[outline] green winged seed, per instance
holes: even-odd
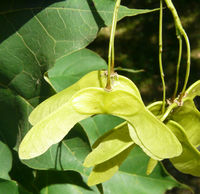
[[[187,136],[184,130],[179,124],[175,122],[170,120],[171,121],[168,121],[167,125],[172,131],[174,133],[181,143],[183,148],[183,151],[181,155],[177,157],[173,158],[170,159],[170,160],[175,167],[180,171],[184,173],[190,174],[194,176],[200,176],[200,154],[198,150],[192,145]]]
[[[57,94],[54,95],[43,102],[35,108],[32,112],[29,117],[29,122],[33,125],[37,124],[39,122],[51,114],[52,114],[58,110],[56,109],[58,109],[66,104],[75,93],[82,89],[89,87],[95,87],[104,88],[106,84],[106,75],[105,71],[94,71],[87,74],[83,77],[77,82],[68,88],[65,89]],[[134,83],[124,76],[117,75],[112,78],[112,85],[113,87],[122,88],[133,93],[140,98],[141,98],[140,94],[137,88]]]
[[[200,144],[200,113],[195,106],[194,101],[189,99],[189,100],[184,101],[184,102],[183,106],[179,107],[176,108],[172,113],[170,119],[173,120],[178,123],[183,127],[188,138],[192,144],[196,147],[198,147]]]
[[[119,167],[122,163],[127,157],[132,149],[133,149],[134,145],[133,145],[122,151],[122,152],[111,159],[95,166],[92,171],[88,179],[88,185],[90,186],[105,182],[106,181],[108,180],[118,171]]]
[[[173,133],[147,109],[145,107],[141,99],[134,95],[126,91],[122,90],[115,89],[109,92],[99,88],[87,88],[89,89],[84,89],[75,94],[72,99],[72,103],[75,110],[81,114],[104,114],[102,113],[111,114],[120,117],[126,120],[133,126],[134,126],[133,130],[129,130],[131,137],[136,144],[140,145],[143,149],[151,157],[156,160],[161,160],[165,158],[169,158],[177,156],[181,154],[182,150],[181,145]]]
[[[94,149],[93,149],[91,153],[87,156],[83,165],[86,167],[90,167],[104,162],[114,157],[129,147],[134,144],[134,143],[129,134],[128,128],[127,124],[125,125],[119,125],[121,126],[114,130],[112,130],[112,132],[102,138],[100,136],[101,141],[100,141],[98,146]]]
[[[197,96],[200,96],[200,80],[197,81],[190,86],[186,91],[186,97],[193,99]]]
[[[149,175],[151,174],[158,163],[158,161],[151,158],[150,157],[147,167],[146,174]]]
[[[87,87],[93,85],[98,85],[98,87],[104,87],[106,83],[106,77],[105,72],[95,71],[88,74],[78,82],[65,90],[59,93],[48,99],[39,105],[31,114],[29,119],[34,126],[27,134],[21,143],[19,150],[19,155],[21,159],[29,159],[40,155],[46,151],[50,146],[62,140],[76,123],[92,115],[93,114],[84,114],[80,113],[73,109],[70,98],[71,96],[82,88]],[[138,96],[138,99],[141,99],[140,95],[137,88],[131,81],[124,77],[120,76],[117,76],[112,79],[112,85],[116,88],[123,88],[134,93]],[[98,104],[100,103],[101,97],[99,96],[96,103]]]
[[[70,101],[68,101],[65,105],[61,107],[56,111],[51,114],[33,127],[31,129],[26,135],[22,141],[19,147],[19,157],[22,159],[28,159],[36,157],[42,154],[52,145],[57,143],[63,139],[64,137],[75,124],[80,121],[86,118],[91,115],[85,114],[81,114],[75,111],[72,106]]]

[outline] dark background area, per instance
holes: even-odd
[[[160,76],[158,58],[158,42],[159,12],[157,12],[126,18],[118,23],[115,39],[115,62],[116,66],[138,70],[142,69],[145,71],[136,74],[119,71],[118,73],[125,75],[134,81],[139,88],[142,95],[143,99],[146,104],[158,100],[162,100],[162,86]],[[175,6],[190,40],[191,48],[191,71],[188,86],[194,82],[200,79],[200,9],[200,0],[174,0],[173,2]],[[170,12],[164,4],[165,8],[163,14],[164,14],[163,21],[163,66],[165,74],[165,79],[167,87],[167,98],[171,97],[175,87],[176,67],[178,56],[178,41],[176,37],[176,33],[172,16]],[[88,47],[96,52],[106,60],[107,60],[109,37],[110,33],[109,28],[105,28],[100,31],[98,38]],[[181,182],[191,186],[194,190],[196,194],[200,194],[200,178],[198,178],[180,173],[171,166],[167,160],[164,163],[166,167],[175,178]],[[159,0],[122,0],[122,5],[128,6],[129,8],[146,9],[159,8]],[[183,53],[180,74],[180,82],[179,91],[182,89],[185,75],[186,59],[186,49],[184,39],[183,40]],[[170,191],[166,194],[188,194],[192,192],[184,189],[174,189]]]

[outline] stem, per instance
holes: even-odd
[[[190,65],[191,61],[190,63],[191,58],[190,53],[190,45],[188,37],[185,31],[186,30],[184,30],[179,17],[177,12],[171,0],[165,0],[167,6],[170,10],[172,14],[174,19],[175,25],[180,34],[184,37],[186,43],[187,51],[187,63],[185,79],[183,88],[181,92],[179,100],[181,101],[181,100],[184,95],[188,81],[190,72]]]
[[[177,94],[179,82],[179,76],[180,66],[182,55],[182,39],[180,35],[177,35],[177,37],[179,41],[179,53],[177,65],[176,79],[176,83],[175,88],[172,99],[173,101],[175,99]]]
[[[176,103],[174,103],[169,106],[164,114],[164,115],[159,119],[163,122],[174,108],[178,106],[178,104]]]
[[[113,15],[111,31],[110,38],[109,46],[108,59],[108,69],[107,82],[106,89],[111,90],[111,71],[114,71],[114,40],[116,27],[117,21],[118,10],[119,10],[121,0],[117,0],[115,6]]]
[[[165,106],[166,94],[166,90],[164,76],[163,68],[162,63],[162,50],[163,52],[162,45],[162,29],[163,13],[163,5],[162,0],[160,0],[160,10],[159,25],[159,62],[160,74],[162,82],[163,88],[163,98],[162,111],[162,115],[165,111]]]

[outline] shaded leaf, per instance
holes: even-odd
[[[0,140],[0,157],[1,155],[0,160],[0,178],[10,180],[10,178],[9,174],[8,174],[11,169],[12,165],[12,154],[10,150],[7,145],[3,143]]]
[[[9,180],[5,180],[0,178],[0,192],[2,193],[11,194],[15,193],[16,194],[31,194],[25,190],[20,186],[17,183],[17,182]]]
[[[88,187],[88,186],[85,182],[85,177],[80,175],[80,174],[75,172],[69,171],[58,172],[56,171],[39,171],[37,174],[35,183],[37,187],[41,194],[48,193],[56,194],[57,193],[61,193],[65,194],[66,193],[81,194],[79,193],[88,194],[92,194],[96,193],[97,194],[99,193],[97,189],[97,187]]]
[[[10,147],[12,148],[16,148],[17,150],[19,143],[26,133],[30,127],[30,125],[28,122],[28,116],[33,109],[33,107],[23,98],[17,95],[10,90],[8,89],[0,89],[0,112],[4,114],[1,114],[0,125],[1,126],[0,131],[0,139]]]
[[[70,86],[76,82],[82,77],[86,74],[92,71],[98,70],[107,69],[107,65],[105,61],[99,56],[95,53],[87,49],[82,49],[80,50],[75,52],[60,59],[56,61],[55,66],[48,71],[48,76],[49,80],[53,86],[56,90],[56,92],[58,92]]]

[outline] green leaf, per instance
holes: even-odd
[[[127,148],[122,151],[117,155],[106,161],[95,166],[92,171],[88,179],[88,184],[89,186],[94,185],[101,183],[102,183],[108,180],[118,171],[119,167],[124,160],[125,160],[132,149],[133,149],[134,145],[132,144],[131,146]],[[112,148],[111,147],[108,151],[112,150]],[[117,145],[115,144],[113,144],[113,147]]]
[[[19,186],[17,182],[9,180],[5,180],[0,178],[0,190],[2,194],[4,193],[7,194],[31,194],[25,190],[20,186]]]
[[[161,160],[164,158],[168,158],[178,156],[182,151],[181,145],[171,131],[160,121],[151,113],[146,109],[142,101],[136,96],[132,92],[132,94],[127,91],[120,90],[116,87],[111,92],[107,92],[102,89],[96,88],[92,88],[84,89],[80,91],[73,96],[72,103],[75,110],[81,114],[101,114],[103,113],[110,114],[121,117],[131,123],[130,130],[129,130],[131,137],[135,143],[141,146],[148,155],[157,160]]]
[[[87,49],[82,49],[80,50],[75,52],[62,58],[57,60],[54,67],[49,70],[48,72],[48,76],[49,80],[57,92],[58,92],[70,86],[76,82],[82,77],[86,74],[92,71],[98,70],[107,69],[107,65],[105,61],[99,56],[95,53]]]
[[[89,167],[94,166],[98,164],[102,163],[116,156],[134,144],[134,143],[129,134],[128,126],[127,123],[123,123],[112,130],[112,132],[108,133],[108,135],[103,137],[103,138],[100,137],[101,140],[100,141],[98,144],[86,158],[84,162],[84,166]]]
[[[80,125],[76,125],[71,133],[69,133],[67,137],[58,144],[51,146],[49,150],[40,156],[29,160],[23,160],[22,162],[31,168],[42,170],[54,169],[55,170],[71,170],[76,171],[82,174],[83,175],[89,175],[90,170],[86,168],[84,168],[83,163],[84,160],[91,150],[84,133]]]
[[[174,133],[181,143],[183,148],[183,151],[181,155],[177,157],[173,158],[170,159],[170,160],[175,167],[180,171],[184,173],[189,174],[196,176],[200,176],[200,154],[199,152],[191,142],[189,138],[187,136],[183,127],[177,123],[171,120],[167,122],[167,125],[172,131]]]
[[[72,193],[73,194],[81,194],[79,193],[88,194],[99,194],[98,190],[96,186],[92,187],[88,187],[86,183],[86,178],[78,173],[70,171],[65,171],[61,172],[55,171],[39,171],[37,174],[35,183],[38,189],[39,191],[40,189],[40,194],[44,194],[48,193],[53,194],[59,193],[64,194]]]
[[[9,174],[8,174],[11,169],[12,165],[12,154],[10,150],[7,145],[3,143],[0,140],[0,157],[1,155],[0,160],[0,178],[10,180],[10,178]]]
[[[183,127],[188,138],[192,144],[196,147],[198,147],[200,144],[200,132],[199,128],[200,124],[200,113],[195,106],[193,100],[188,99],[190,100],[185,100],[183,106],[182,106],[175,108],[170,117],[171,120],[173,120],[178,123]]]
[[[95,39],[100,28],[106,25],[110,25],[112,21],[112,16],[115,3],[114,1],[102,0],[86,1],[78,0],[67,0],[55,2],[54,1],[42,2],[29,1],[29,3],[20,2],[15,4],[11,7],[12,1],[10,0],[5,2],[1,0],[0,23],[5,27],[1,29],[2,35],[0,39],[1,44],[0,49],[0,73],[0,83],[6,87],[10,87],[23,97],[29,99],[45,94],[43,91],[44,80],[42,78],[44,72],[54,65],[56,60],[72,53],[73,52],[85,47]],[[156,10],[143,10],[129,9],[123,6],[121,6],[118,19],[121,19],[126,16],[132,16],[151,12]]]
[[[148,176],[146,174],[146,168],[148,163],[149,157],[144,154],[141,149],[137,146],[130,152],[130,153],[127,158],[122,164],[119,169],[119,170],[111,179],[104,183],[103,182],[104,193],[120,193],[118,192],[125,194],[134,193],[163,194],[166,190],[171,189],[174,187],[181,187],[183,186],[170,176],[162,166],[159,162],[152,174]]]
[[[33,109],[33,107],[23,98],[17,95],[9,89],[1,89],[0,87],[0,112],[4,114],[1,114],[0,125],[1,126],[0,131],[0,140],[1,140],[5,143],[11,148],[13,148],[17,149],[20,142],[30,127],[30,125],[28,122],[28,116]]]

